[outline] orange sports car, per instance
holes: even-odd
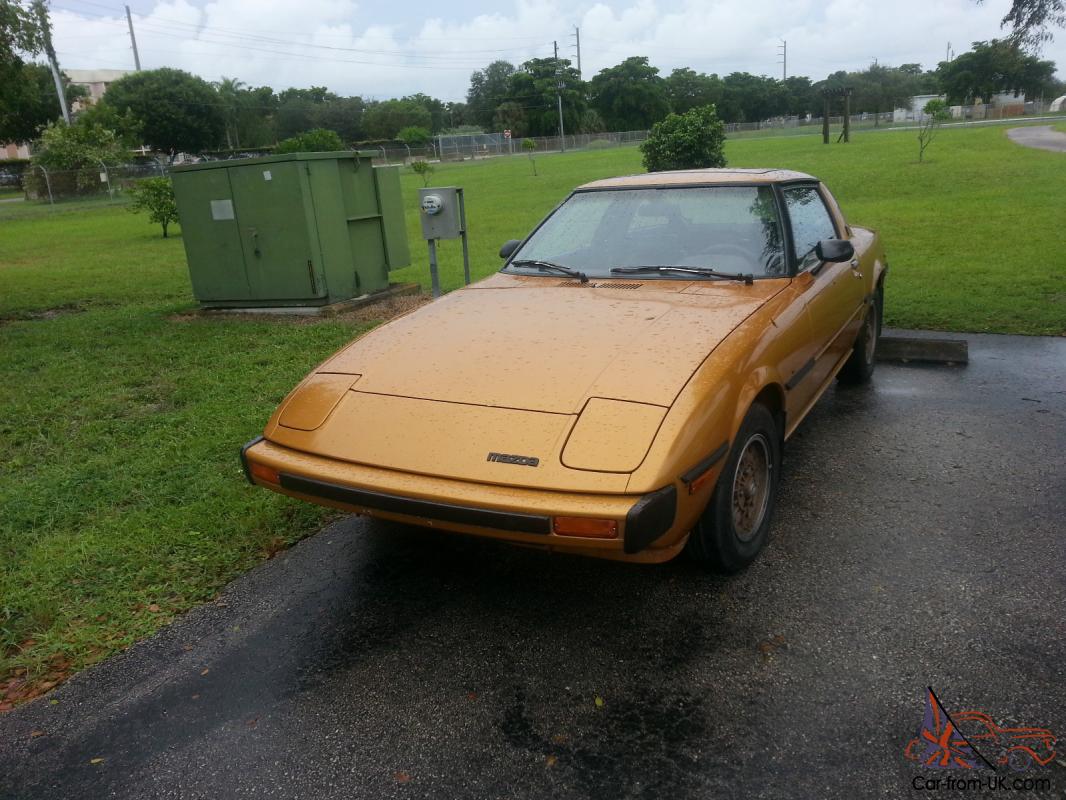
[[[654,173],[597,181],[577,188],[524,239],[507,242],[499,253],[506,261],[500,272],[368,332],[314,369],[278,407],[262,435],[241,450],[246,473],[253,483],[302,500],[442,530],[485,536],[557,551],[641,562],[665,562],[684,548],[712,568],[731,573],[749,564],[767,542],[784,443],[834,378],[863,382],[871,376],[880,329],[886,261],[877,233],[849,225],[826,186],[807,174],[775,169],[727,169]]]

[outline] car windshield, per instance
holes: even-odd
[[[609,277],[613,268],[668,267],[709,268],[722,272],[750,274],[760,278],[784,276],[786,268],[780,221],[772,189],[767,186],[724,186],[602,190],[577,192],[558,208],[512,256],[507,272],[550,274],[536,265],[545,263],[578,271],[592,277]],[[715,279],[711,277],[666,271],[642,273],[640,278]]]

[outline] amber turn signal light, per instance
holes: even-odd
[[[555,534],[562,536],[572,536],[610,539],[618,537],[618,525],[616,520],[579,517],[555,517],[553,527]]]
[[[255,478],[273,484],[280,484],[280,476],[277,470],[260,463],[250,462],[249,467],[250,474]]]

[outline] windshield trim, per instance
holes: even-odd
[[[516,258],[526,244],[537,232],[550,219],[575,195],[586,193],[611,192],[628,192],[700,189],[723,187],[734,188],[751,188],[768,187],[774,199],[777,212],[777,224],[783,245],[786,269],[782,275],[753,275],[753,280],[779,280],[783,278],[795,278],[796,266],[790,252],[791,226],[786,223],[784,203],[780,182],[756,181],[718,181],[686,184],[663,184],[611,187],[579,187],[573,190],[554,207],[521,241],[499,270],[503,274],[527,277],[560,277],[546,272],[526,272],[520,267],[510,268],[513,261],[522,259]],[[640,278],[656,281],[677,279],[648,273]],[[682,279],[692,282],[706,282],[720,280],[715,278],[693,277]],[[589,275],[590,279],[603,280]]]

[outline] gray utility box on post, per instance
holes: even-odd
[[[462,191],[456,187],[432,187],[419,189],[419,193],[423,238],[427,240],[460,238],[464,228]]]
[[[173,169],[172,177],[194,296],[206,307],[322,306],[384,290],[389,287],[389,271],[411,263],[398,169],[372,167],[370,153],[347,152],[305,153],[202,163]]]
[[[437,240],[461,238],[462,242],[465,284],[469,286],[470,280],[469,255],[463,190],[458,187],[428,187],[419,189],[420,207],[420,218],[423,237],[428,242],[431,279],[434,297],[439,297],[441,292],[437,256]]]

